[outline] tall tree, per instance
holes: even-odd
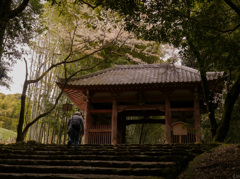
[[[45,38],[48,42],[43,44],[41,40],[40,43],[37,47],[38,54],[40,61],[38,61],[38,67],[34,76],[29,78],[27,63],[26,60],[26,76],[21,97],[21,109],[19,118],[19,122],[17,132],[17,141],[23,141],[27,133],[29,128],[40,119],[50,114],[57,105],[60,98],[63,93],[63,88],[52,102],[48,109],[44,109],[39,112],[31,121],[27,121],[24,126],[24,121],[26,109],[25,110],[26,97],[27,91],[30,85],[41,82],[43,89],[40,90],[46,91],[44,95],[49,95],[54,92],[47,91],[51,88],[46,88],[46,82],[51,76],[51,72],[57,68],[63,73],[59,75],[63,77],[67,80],[82,71],[91,69],[103,62],[114,52],[121,48],[125,41],[120,42],[117,40],[121,34],[120,31],[109,38],[106,36],[102,36],[102,38],[91,37],[89,34],[88,37],[82,38],[82,33],[83,29],[78,27],[87,24],[80,24],[79,21],[80,20],[76,15],[78,14],[73,14],[73,16],[65,16],[66,20],[58,14],[55,14],[55,17],[59,17],[61,19],[56,23],[51,25],[50,31],[56,30],[54,35],[51,39]],[[100,60],[92,60],[91,63],[87,62],[81,64],[80,61],[88,61],[92,57],[98,58]],[[105,49],[109,49],[108,53],[101,53]],[[46,37],[48,32],[46,30],[42,36]],[[74,66],[78,66],[78,68],[70,68]],[[36,59],[32,61],[36,63]],[[63,66],[62,69],[58,67]],[[47,17],[46,20],[50,20]],[[52,13],[52,18],[54,15]],[[54,23],[54,19],[52,19]]]
[[[35,21],[36,15],[40,13],[42,5],[40,4],[40,0],[23,0],[19,1],[15,0],[1,0],[0,3],[0,85],[9,87],[9,80],[8,71],[10,71],[12,64],[16,62],[16,59],[20,59],[23,52],[23,47],[21,50],[20,45],[22,43],[26,43],[32,36],[36,32],[33,32],[33,24]]]

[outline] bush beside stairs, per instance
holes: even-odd
[[[112,178],[116,179],[121,178],[176,178],[183,170],[193,158],[215,146],[196,144],[183,145],[179,144],[171,145],[80,145],[77,151],[73,151],[73,148],[69,149],[64,145],[52,145],[40,144],[32,142],[27,143],[22,143],[3,145],[5,144],[0,144],[0,179],[7,178],[7,179],[16,178],[95,178]]]

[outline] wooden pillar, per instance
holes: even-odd
[[[196,138],[196,142],[201,142],[201,128],[200,119],[201,119],[200,115],[200,111],[199,100],[198,93],[195,93],[194,102],[194,121],[195,127],[196,133],[195,131]]]
[[[166,143],[169,144],[171,143],[171,109],[169,96],[166,96],[165,99],[165,131],[166,139]]]
[[[111,143],[112,145],[116,145],[117,143],[117,113],[118,115],[117,106],[117,99],[115,98],[113,99],[112,108],[112,124],[111,139]]]
[[[89,98],[87,98],[86,103],[85,114],[84,127],[84,131],[83,144],[88,144],[89,142],[89,131],[91,119],[90,112],[90,105]]]

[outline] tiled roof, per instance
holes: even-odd
[[[83,76],[72,78],[68,83],[68,85],[85,86],[93,86],[114,85],[122,85],[151,84],[174,83],[183,83],[196,82],[200,82],[201,78],[198,70],[184,66],[168,64],[149,64],[145,65],[117,65],[113,67]],[[207,72],[207,76],[208,80],[214,80],[218,78],[224,74],[221,72]]]

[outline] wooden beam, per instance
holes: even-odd
[[[97,109],[94,109],[90,110],[90,113],[98,114],[107,113],[112,113],[112,109],[103,109],[95,110]]]
[[[102,132],[111,132],[111,129],[89,129],[89,132],[99,132],[97,133]]]
[[[194,108],[171,108],[171,111],[194,111]]]
[[[145,95],[145,98],[146,102],[155,102],[164,101],[165,99],[166,98],[162,95]],[[171,100],[181,101],[182,100],[192,100],[194,99],[194,95],[189,94],[187,95],[177,95],[171,96]],[[112,102],[112,98],[111,96],[103,97],[94,97],[94,95],[91,99],[91,102],[95,103]],[[118,98],[118,102],[130,102],[128,103],[135,102],[136,104],[137,100],[137,97],[135,96],[119,96]]]
[[[121,112],[127,110],[157,110],[164,111],[164,105],[160,104],[155,104],[157,105],[141,105],[143,106],[137,105],[124,105],[118,106],[118,112]]]
[[[139,120],[126,120],[126,125],[135,124],[165,124],[165,120],[163,119],[141,119]]]

